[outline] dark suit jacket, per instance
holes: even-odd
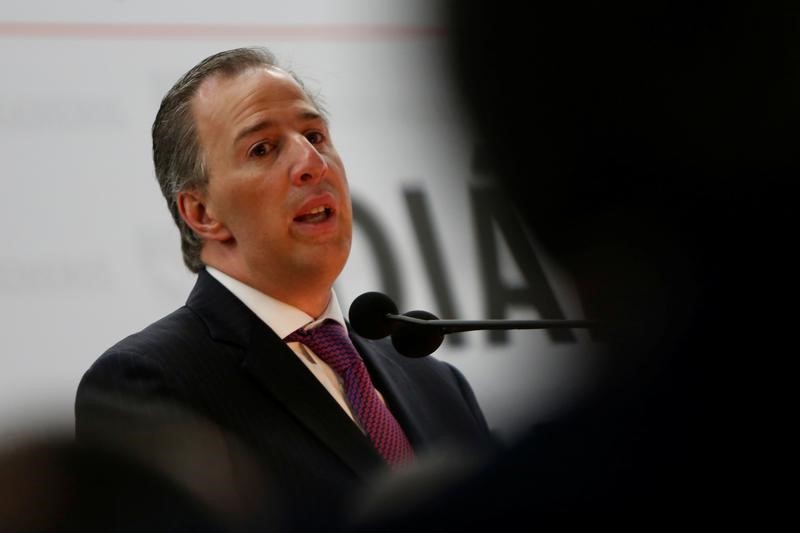
[[[365,436],[283,341],[218,281],[203,270],[185,306],[115,345],[99,358],[82,379],[76,397],[76,431],[78,440],[111,440],[120,443],[139,442],[145,454],[173,444],[157,440],[158,428],[173,427],[178,415],[197,417],[221,431],[223,452],[240,491],[249,492],[247,478],[255,467],[271,489],[253,494],[266,494],[269,501],[252,503],[275,511],[293,527],[325,527],[346,513],[348,495],[387,467]],[[488,428],[470,387],[458,369],[432,358],[408,359],[398,354],[389,342],[368,340],[351,333],[352,341],[364,359],[374,383],[406,433],[418,456],[438,448],[452,447],[461,452],[483,450],[490,443]],[[240,458],[238,449],[246,449],[251,463]]]

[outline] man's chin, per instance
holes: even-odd
[[[321,279],[330,278],[332,283],[343,269],[349,256],[350,245],[344,246],[340,243],[314,243],[303,248],[299,253],[293,255],[290,267],[292,271],[301,273],[306,277],[313,277]]]

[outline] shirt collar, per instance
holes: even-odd
[[[206,266],[206,271],[232,293],[282,339],[301,327],[305,329],[313,329],[326,319],[332,319],[346,327],[341,309],[335,291],[331,288],[331,296],[326,308],[320,316],[315,318],[295,307],[263,293],[210,266]]]

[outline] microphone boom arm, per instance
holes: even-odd
[[[589,328],[597,325],[596,321],[586,320],[503,320],[499,319],[493,320],[455,320],[423,319],[402,315],[387,313],[385,318],[419,326],[438,327],[444,334],[470,331],[483,330],[535,329],[572,328]]]
[[[391,336],[392,343],[399,353],[411,357],[424,357],[434,352],[442,344],[445,334],[479,330],[540,329],[565,328],[589,328],[595,326],[596,322],[592,320],[505,320],[498,319],[488,320],[441,320],[435,315],[426,311],[416,310],[400,315],[394,302],[384,294],[376,292],[367,292],[355,299],[350,308],[350,322],[355,332],[366,338],[375,340]]]

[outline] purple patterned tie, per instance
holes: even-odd
[[[306,331],[301,328],[285,338],[285,342],[299,342],[307,346],[343,379],[346,396],[355,417],[359,422],[376,449],[389,465],[397,467],[411,461],[414,456],[413,450],[404,432],[394,417],[379,397],[371,381],[366,367],[351,342],[344,327],[338,322],[327,319],[319,327]]]

